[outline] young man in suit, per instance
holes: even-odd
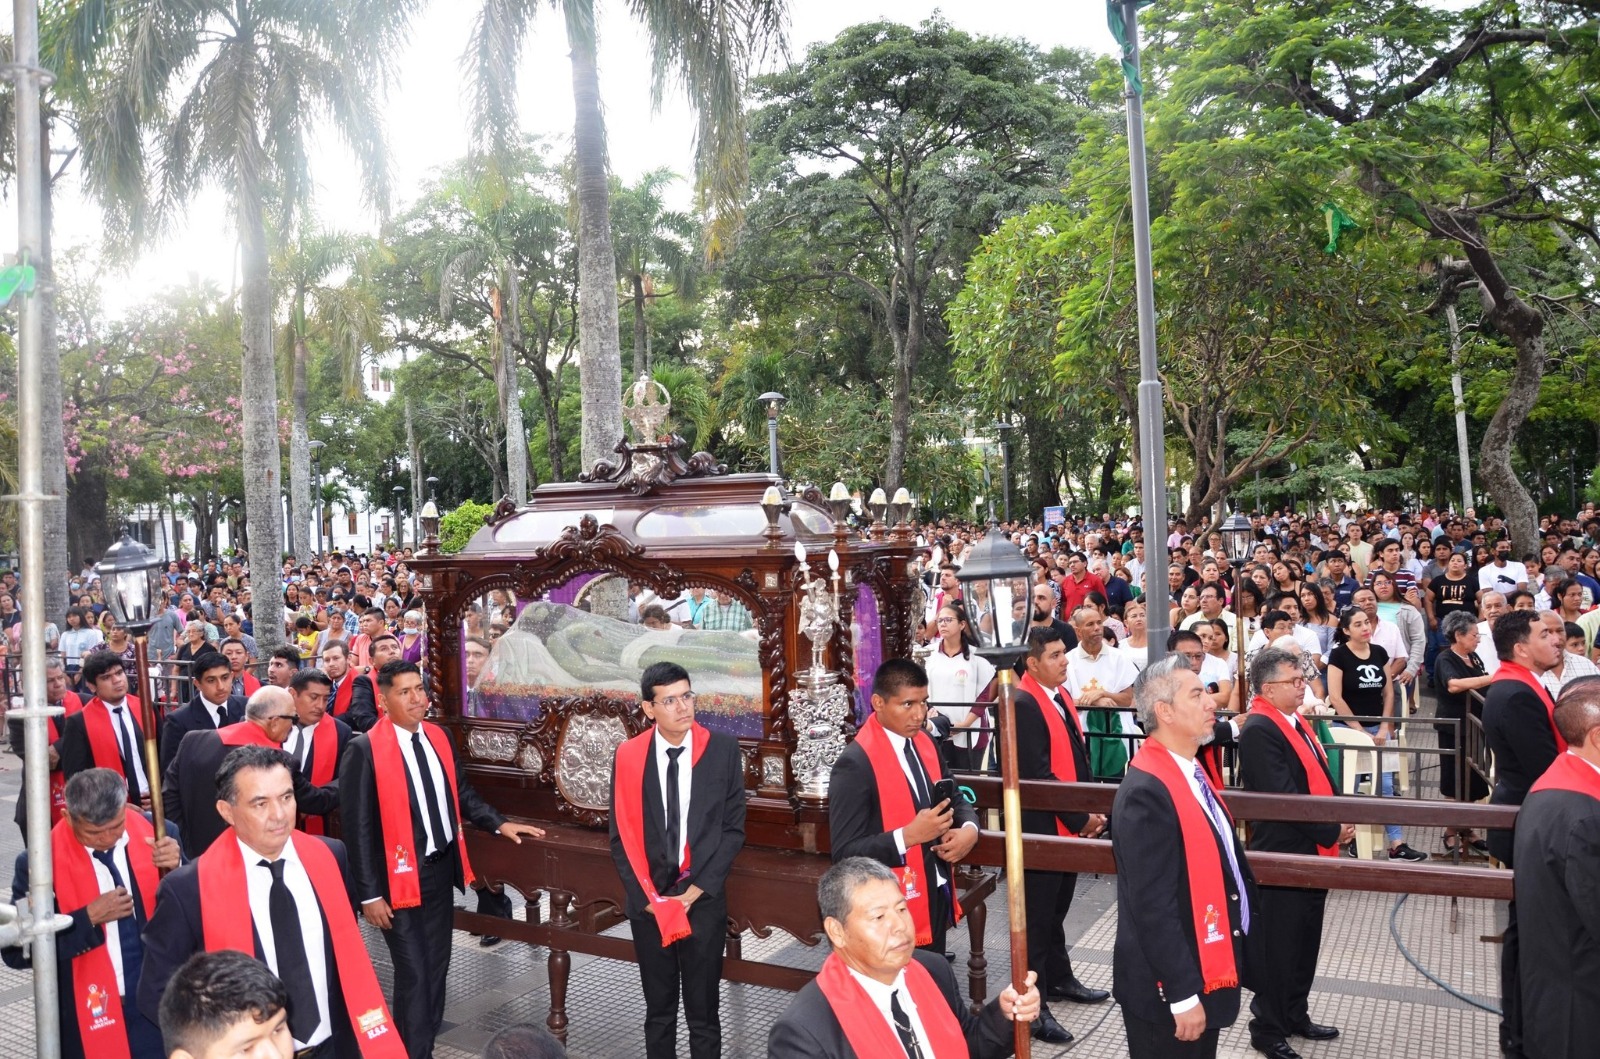
[[[60,722],[61,737],[58,744],[63,777],[68,780],[77,773],[95,767],[108,768],[124,776],[127,783],[130,803],[149,811],[151,784],[160,780],[148,776],[145,767],[144,734],[139,719],[141,704],[137,698],[129,694],[126,670],[120,657],[104,649],[92,651],[84,660],[80,674],[83,684],[95,693],[78,713],[66,716]]]
[[[378,720],[376,681],[374,676],[359,672],[352,666],[348,645],[342,642],[330,642],[324,646],[320,659],[321,669],[331,682],[326,711],[346,723],[355,733],[369,730]]]
[[[468,782],[449,736],[439,727],[423,720],[429,703],[418,666],[397,659],[384,665],[377,676],[386,716],[350,741],[339,771],[340,806],[344,833],[352,838],[349,850],[354,892],[364,918],[382,930],[394,965],[394,1001],[400,1033],[411,1059],[428,1059],[443,1018],[453,930],[453,889],[463,889],[473,881],[463,821],[521,843],[523,836],[542,837],[542,829],[505,820]]]
[[[848,857],[833,865],[819,883],[818,900],[832,951],[818,976],[798,993],[769,1032],[767,1059],[880,1059],[887,1056],[1002,1058],[1014,1054],[1013,1020],[1027,1023],[1039,1013],[1041,999],[1031,970],[1026,992],[1020,996],[1010,984],[976,1016],[959,995],[953,970],[942,956],[915,947],[915,927],[898,877],[880,861],[865,857]]]
[[[926,731],[929,680],[923,667],[905,659],[891,659],[880,665],[874,677],[871,698],[873,712],[835,763],[829,783],[831,854],[834,863],[853,856],[867,856],[889,867],[901,880],[917,929],[918,945],[943,956],[947,929],[955,923],[957,912],[952,870],[970,851],[978,838],[977,812],[963,798],[943,799],[935,796],[936,785],[946,777],[936,747]]]
[[[396,1059],[405,1054],[350,905],[348,871],[343,843],[295,831],[296,803],[288,757],[274,747],[249,744],[232,749],[214,776],[217,808],[229,825],[204,854],[170,874],[161,884],[155,912],[144,935],[147,954],[138,994],[140,1011],[149,1019],[159,1020],[162,996],[175,973],[197,952],[236,950],[255,956],[281,979],[288,995],[288,1023],[296,1054],[307,1059]],[[258,696],[283,690],[265,687]]]
[[[61,1054],[67,1059],[97,1059],[101,1056],[125,1055],[132,1059],[163,1059],[162,1038],[155,1025],[134,1007],[146,951],[139,934],[154,910],[160,871],[178,867],[178,842],[168,835],[157,842],[151,822],[128,804],[124,777],[108,769],[90,769],[76,774],[66,787],[64,812],[51,833],[56,910],[71,917],[72,927],[55,935]],[[12,888],[13,902],[25,900],[30,883],[29,853],[25,850],[17,856]],[[19,946],[3,949],[5,965],[21,970],[33,965]]]
[[[1146,668],[1135,682],[1134,705],[1147,738],[1135,756],[1114,800],[1112,841],[1117,870],[1118,920],[1113,963],[1113,993],[1122,1008],[1130,1059],[1211,1059],[1216,1055],[1219,1031],[1237,1018],[1247,935],[1256,898],[1254,881],[1225,808],[1197,760],[1199,749],[1211,738],[1215,718],[1198,677],[1179,656],[1171,656]]]
[[[725,881],[744,840],[745,800],[742,757],[736,739],[696,724],[690,674],[676,663],[662,662],[648,666],[641,678],[641,707],[654,726],[618,747],[614,761],[610,841],[611,852],[627,896],[627,909],[646,1005],[645,1042],[648,1059],[675,1058],[678,1004],[681,991],[693,1059],[714,1059],[721,1054],[719,988],[727,925]]]
[[[1311,1040],[1330,1040],[1340,1035],[1337,1028],[1313,1023],[1307,1005],[1319,955],[1327,891],[1286,887],[1261,887],[1254,911],[1269,928],[1251,932],[1247,948],[1256,985],[1250,1028],[1252,1047],[1275,1059],[1299,1059],[1286,1040],[1292,1035]],[[1336,791],[1324,749],[1297,711],[1305,696],[1305,680],[1297,657],[1284,649],[1265,647],[1250,662],[1249,680],[1256,694],[1239,739],[1240,770],[1244,789],[1266,793],[1332,797]],[[1249,849],[1312,856],[1338,857],[1341,845],[1354,837],[1354,827],[1335,824],[1262,821],[1253,825]]]
[[[1017,767],[1019,778],[1075,782],[1092,780],[1083,725],[1065,688],[1069,653],[1062,635],[1052,627],[1036,627],[1029,631],[1025,671],[1014,697],[1017,737]],[[1096,1004],[1109,998],[1108,991],[1087,987],[1075,977],[1066,943],[1064,923],[1075,893],[1076,874],[1033,870],[1024,872],[1029,967],[1039,972],[1041,991],[1049,1001],[1053,999]],[[1105,830],[1105,815],[1024,810],[1020,823],[1023,833],[1093,838]],[[1073,1037],[1045,1007],[1033,1028],[1033,1036],[1050,1043],[1068,1043]]]
[[[190,732],[215,730],[244,720],[247,697],[232,695],[233,674],[229,660],[218,652],[206,651],[193,660],[190,666],[191,685],[196,691],[189,703],[168,715],[161,725],[159,764],[163,775],[170,766],[185,735]]]

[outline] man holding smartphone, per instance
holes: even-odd
[[[968,854],[978,839],[977,812],[956,792],[954,782],[945,776],[936,747],[925,730],[928,708],[928,676],[920,664],[895,658],[879,666],[872,685],[872,713],[834,765],[830,782],[831,857],[834,863],[853,856],[865,856],[890,867],[899,882],[915,925],[917,947],[944,954],[946,930],[959,919],[952,867]]]

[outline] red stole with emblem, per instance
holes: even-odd
[[[333,853],[321,841],[295,832],[289,837],[308,875],[326,923],[338,975],[328,983],[340,989],[363,1059],[405,1059],[406,1053],[387,1006],[352,911],[346,886]],[[228,827],[196,862],[200,892],[205,898],[201,905],[203,940],[206,951],[234,950],[256,956],[255,928],[249,907],[245,866],[235,830]]]
[[[75,1009],[84,1054],[99,1059],[126,1059],[130,1056],[123,1005],[117,989],[115,970],[105,941],[71,960],[71,1006]],[[60,912],[73,913],[95,901],[101,894],[92,858],[64,819],[52,828],[51,841],[55,867],[55,891]],[[146,922],[153,913],[159,878],[147,840],[155,837],[151,824],[136,810],[126,813],[127,858]],[[118,922],[119,930],[135,930],[135,922],[131,916]],[[126,983],[131,993],[138,982]]]
[[[644,838],[643,786],[647,760],[653,749],[655,730],[654,726],[618,745],[614,760],[613,797],[612,811],[616,819],[618,834],[631,869],[655,916],[663,947],[689,936],[691,931],[685,906],[673,897],[661,897],[652,881]],[[691,768],[698,764],[710,740],[710,732],[697,723],[693,726]],[[688,873],[691,865],[691,851],[686,839],[679,878]]]
[[[1050,735],[1050,764],[1052,775],[1059,782],[1077,782],[1076,768],[1066,723],[1055,707],[1056,702],[1030,673],[1024,673],[1019,682],[1020,689],[1029,693],[1038,705]],[[1084,729],[1071,696],[1064,687],[1058,690],[1072,724],[1082,739]],[[1068,837],[1076,835],[1057,818],[1056,823],[1058,835]]]
[[[310,782],[317,787],[328,786],[334,782],[337,767],[338,735],[332,715],[325,713],[309,734],[312,739]],[[300,825],[308,834],[321,835],[327,833],[324,816],[303,814],[300,818]]]
[[[1307,777],[1310,795],[1334,796],[1327,759],[1320,743],[1308,739],[1295,731],[1295,722],[1258,695],[1252,702],[1249,716],[1270,719],[1256,723],[1275,723],[1295,753]],[[1318,846],[1318,855],[1334,857],[1339,856],[1339,847],[1335,846]]]
[[[110,718],[110,707],[97,697],[83,707],[86,733],[95,767],[110,769],[130,780],[125,771],[117,732]],[[141,707],[138,698],[128,694],[123,705],[129,719],[134,721],[139,716]],[[135,754],[140,749],[136,745]]]
[[[834,953],[827,958],[816,980],[855,1054],[861,1057],[904,1055],[905,1049],[890,1023],[838,955]],[[926,1037],[924,1054],[933,1059],[965,1059],[970,1052],[959,1020],[927,970],[914,959],[904,968],[904,983],[914,1003]]]
[[[1178,819],[1190,886],[1191,911],[1205,994],[1240,985],[1231,936],[1222,854],[1218,848],[1218,831],[1198,802],[1169,749],[1154,739],[1144,743],[1129,765],[1155,777],[1167,789]],[[1225,817],[1228,812],[1219,799]]]
[[[52,826],[59,823],[65,805],[64,790],[66,779],[61,769],[57,767],[50,772],[50,817]],[[67,691],[61,704],[65,712],[63,718],[82,711],[83,703],[76,693]],[[55,745],[59,739],[59,730],[55,718],[46,718],[49,745]]]
[[[1553,715],[1555,706],[1548,690],[1529,669],[1517,663],[1503,660],[1490,682],[1514,681],[1526,685],[1536,693],[1545,708],[1558,753],[1565,747],[1566,743],[1556,726]]]
[[[875,713],[859,729],[856,741],[863,749],[873,770],[882,822],[885,831],[891,832],[910,824],[918,814],[900,755],[895,750]],[[902,867],[892,868],[899,882],[915,926],[917,946],[931,945],[933,937],[928,889],[934,880],[919,878],[925,863],[922,845],[907,845]],[[912,740],[913,745],[931,784],[944,777],[937,751],[930,737],[920,730]],[[958,922],[960,917],[958,902],[952,900],[950,904]]]
[[[374,775],[389,888],[389,903],[393,909],[419,907],[421,903],[418,869],[422,850],[413,850],[414,834],[408,789],[409,773],[399,746],[399,733],[389,717],[382,717],[368,734],[373,759]],[[454,753],[447,735],[436,725],[423,721],[420,728],[440,761],[449,800],[455,805],[455,837],[461,858],[464,880],[469,886],[474,880],[461,821]],[[424,792],[417,791],[418,805],[426,803]]]

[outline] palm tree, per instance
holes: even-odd
[[[697,191],[713,218],[708,228],[708,252],[715,257],[737,222],[748,173],[742,93],[747,71],[769,46],[781,47],[788,0],[630,0],[629,9],[644,23],[653,47],[654,101],[658,104],[669,78],[680,82],[700,113],[696,152]],[[571,56],[575,112],[574,145],[579,226],[579,364],[582,395],[581,460],[586,467],[609,454],[623,434],[616,261],[611,232],[606,136],[600,104],[595,0],[549,0],[563,17]],[[535,0],[482,0],[467,57],[473,83],[475,122],[496,157],[505,157],[517,139],[516,74],[521,48],[540,3]]]
[[[661,190],[678,178],[669,169],[661,168],[644,174],[634,186],[625,188],[617,184],[612,188],[613,211],[612,216],[619,272],[633,304],[634,347],[634,377],[650,372],[651,363],[646,312],[648,301],[670,293],[693,299],[698,276],[698,261],[693,242],[696,230],[692,217],[686,213],[665,209]],[[673,286],[671,291],[655,291],[653,273],[664,270]]]
[[[310,193],[310,142],[314,117],[325,114],[361,165],[369,203],[382,209],[388,200],[387,158],[375,99],[389,60],[419,0],[342,0],[338,3],[306,3],[299,0],[145,0],[99,64],[91,113],[80,130],[90,187],[106,205],[110,236],[135,241],[161,229],[204,185],[216,184],[226,192],[241,245],[242,393],[246,534],[259,574],[273,570],[282,539],[278,396],[274,358],[269,225],[287,232]],[[284,641],[280,594],[263,590],[254,604],[258,643],[269,652]]]
[[[372,262],[384,252],[376,240],[330,231],[302,232],[292,245],[280,245],[273,257],[272,272],[287,301],[287,315],[278,338],[279,357],[289,380],[291,399],[289,475],[290,491],[291,550],[302,560],[310,554],[311,503],[309,432],[307,423],[309,342],[318,341],[331,348],[339,360],[345,396],[351,400],[361,395],[361,371],[366,353],[380,346],[384,333],[382,310],[369,279]],[[331,275],[353,270],[344,283],[329,284]]]

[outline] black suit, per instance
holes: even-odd
[[[1240,1002],[1239,988],[1221,988],[1204,994],[1187,863],[1174,799],[1160,779],[1138,767],[1130,769],[1119,787],[1112,810],[1116,825],[1113,832],[1119,914],[1113,960],[1113,996],[1123,1008],[1132,1058],[1215,1056],[1219,1031],[1237,1018]],[[1243,935],[1240,895],[1220,836],[1214,836],[1227,895],[1227,916],[1235,964],[1243,978],[1246,970],[1246,941]],[[1206,1030],[1197,1042],[1178,1042],[1170,1005],[1198,995],[1206,1016]],[[1227,839],[1232,844],[1254,916],[1259,896],[1242,849],[1231,832]]]
[[[1252,910],[1266,928],[1252,931],[1247,942],[1256,985],[1250,1028],[1252,1041],[1267,1044],[1284,1041],[1310,1023],[1308,1000],[1320,949],[1327,891],[1284,887],[1262,887]],[[1268,718],[1252,717],[1244,724],[1238,741],[1243,788],[1247,790],[1276,794],[1311,795],[1310,780],[1297,751],[1279,727]],[[1336,846],[1341,826],[1336,823],[1305,823],[1264,821],[1253,824],[1249,846],[1251,850],[1317,856],[1319,847]],[[1298,724],[1296,738],[1312,741],[1315,737],[1306,724]],[[1331,788],[1334,779],[1319,762],[1319,767]]]
[[[71,964],[74,958],[106,943],[105,927],[91,924],[86,907],[71,913],[72,927],[55,935],[61,1051],[63,1059],[86,1059],[78,1025],[78,1005],[83,997],[74,987]],[[139,979],[149,971],[147,960],[143,969],[135,969],[132,974],[124,963],[124,980],[129,991],[122,1001],[132,1059],[164,1059],[166,1054],[158,1026],[139,1011],[135,1003]],[[145,924],[142,900],[136,879],[123,880],[134,900],[134,917],[119,921],[119,930],[133,930],[135,943],[143,947],[137,935]],[[16,857],[11,898],[15,904],[27,897],[30,883],[29,855],[25,849]],[[0,959],[12,969],[25,970],[32,968],[32,960],[19,946],[0,948]]]
[[[616,827],[616,812],[611,812],[610,849],[626,894],[626,904],[647,1007],[645,1034],[648,1057],[674,1056],[680,988],[690,1036],[690,1054],[697,1059],[721,1055],[721,1033],[718,1006],[723,950],[727,935],[725,880],[744,841],[745,803],[742,756],[736,739],[713,731],[700,759],[691,768],[687,827],[691,870],[680,879],[678,850],[667,848],[665,805],[653,741],[645,758],[642,799],[645,851],[653,884],[661,897],[682,894],[693,884],[705,892],[689,908],[691,935],[664,949],[655,917],[645,911],[647,900],[629,863]]]
[[[378,721],[379,713],[372,681],[368,675],[352,671],[347,673],[344,679],[353,682],[348,710],[336,718],[347,724],[353,732],[362,733],[370,730]],[[332,712],[338,688],[330,688],[327,709]]]
[[[59,738],[57,745],[63,776],[69,780],[73,775],[96,766],[87,732],[84,711],[58,719]],[[138,765],[145,768],[144,737],[137,710],[132,708],[132,696],[125,700],[124,708],[131,724],[134,753],[139,756]],[[159,777],[146,777],[152,790],[160,782]],[[85,710],[89,709],[97,699],[85,699]],[[127,778],[127,766],[125,762],[118,770]],[[130,800],[132,800],[132,782],[130,778]],[[113,720],[113,732],[117,728]]]
[[[421,894],[421,906],[392,910],[393,926],[383,933],[394,965],[394,994],[391,1006],[399,1032],[412,1059],[431,1057],[435,1038],[442,1023],[452,941],[454,907],[452,889],[465,889],[459,835],[431,861],[422,854],[427,847],[425,816],[407,769],[401,768],[406,781]],[[350,838],[349,854],[356,901],[391,898],[370,737],[363,733],[351,739],[339,768],[340,810],[344,834]],[[501,814],[483,800],[467,780],[464,766],[455,758],[456,789],[446,790],[448,805],[440,806],[442,818],[454,829],[458,804],[462,821],[495,832],[505,821]],[[405,740],[411,734],[397,727],[396,735]]]
[[[190,956],[205,950],[202,914],[202,900],[197,863],[191,861],[169,874],[161,883],[156,910],[144,934],[146,959],[138,993],[138,1009],[153,1021],[157,1016],[160,1000],[168,982]],[[325,913],[322,917],[324,951],[327,963],[328,1003],[333,1054],[343,1056],[360,1054],[344,1001],[332,942]],[[348,892],[350,875],[345,845],[337,840],[317,837],[334,855]],[[255,958],[266,963],[258,932],[253,929]],[[248,912],[248,894],[229,897]],[[260,870],[247,863],[246,870]]]
[[[25,749],[24,723],[20,718],[10,717],[7,721],[9,746],[13,754],[25,765],[26,760]],[[28,840],[26,819],[27,811],[26,783],[18,791],[14,815],[14,821],[21,832],[24,846]],[[59,750],[57,764],[49,770],[53,773],[60,773]],[[60,721],[57,721],[57,729],[59,742]]]
[[[1495,784],[1489,800],[1491,804],[1521,805],[1533,784],[1545,772],[1560,753],[1547,710],[1541,697],[1526,685],[1514,680],[1493,681],[1484,692],[1483,724],[1485,740],[1494,756]],[[1501,952],[1501,985],[1503,1001],[1500,1034],[1502,1050],[1514,1059],[1522,1054],[1523,1019],[1520,1002],[1520,948],[1517,901],[1511,901]],[[1510,868],[1514,867],[1514,831],[1489,830],[1486,837],[1492,855]]]
[[[1516,820],[1517,869],[1514,882],[1520,914],[1521,941],[1531,957],[1522,963],[1520,978],[1525,1054],[1543,1059],[1576,1059],[1593,1055],[1600,1036],[1600,801],[1576,792],[1554,788],[1529,795]]]
[[[860,1057],[850,1044],[825,995],[814,979],[799,991],[769,1032],[767,1059],[881,1059],[877,1057]],[[941,994],[961,1023],[969,1054],[975,1059],[1002,1059],[1014,1053],[1013,1024],[1000,1013],[997,999],[989,1001],[978,1015],[974,1015],[960,997],[954,973],[942,955],[914,949],[913,957],[933,978]]]
[[[864,856],[895,869],[901,867],[905,860],[896,845],[893,830],[885,830],[873,767],[864,749],[854,741],[841,753],[831,772],[829,788],[829,819],[832,862],[836,863],[847,857]],[[920,869],[928,897],[932,939],[925,949],[943,956],[948,927],[953,924],[954,866],[939,860],[931,842],[923,845]],[[953,800],[953,828],[978,825],[978,817],[972,806],[959,796]],[[941,764],[941,774],[927,777],[931,797],[933,784],[944,777]],[[941,871],[949,884],[948,889],[933,884]],[[919,808],[916,790],[906,781],[911,791],[913,805]]]
[[[244,720],[246,700],[238,695],[230,695],[223,705],[221,725],[213,724],[210,713],[198,693],[183,707],[168,715],[162,722],[159,743],[159,761],[161,773],[165,775],[172,761],[176,756],[183,737],[190,731],[214,730]]]
[[[1028,966],[1037,972],[1040,995],[1048,997],[1051,988],[1064,988],[1076,980],[1068,953],[1064,925],[1075,894],[1076,873],[1025,871],[1024,880],[1027,922]],[[1021,779],[1055,780],[1051,767],[1051,733],[1039,704],[1030,693],[1018,689],[1014,695],[1018,774]],[[1089,813],[1058,813],[1025,809],[1021,815],[1021,830],[1027,834],[1058,836],[1057,820],[1076,834],[1087,825]],[[1082,733],[1067,718],[1062,721],[1067,732],[1077,776],[1085,782],[1093,778]],[[1047,704],[1043,708],[1057,708]]]
[[[224,743],[216,730],[198,730],[185,735],[162,779],[163,807],[167,817],[180,830],[184,855],[191,859],[200,856],[228,826],[216,809],[217,796],[216,777],[223,760],[235,747]],[[315,787],[300,773],[293,772],[294,790],[299,810],[304,813],[325,814],[339,808],[339,789],[334,785]]]

